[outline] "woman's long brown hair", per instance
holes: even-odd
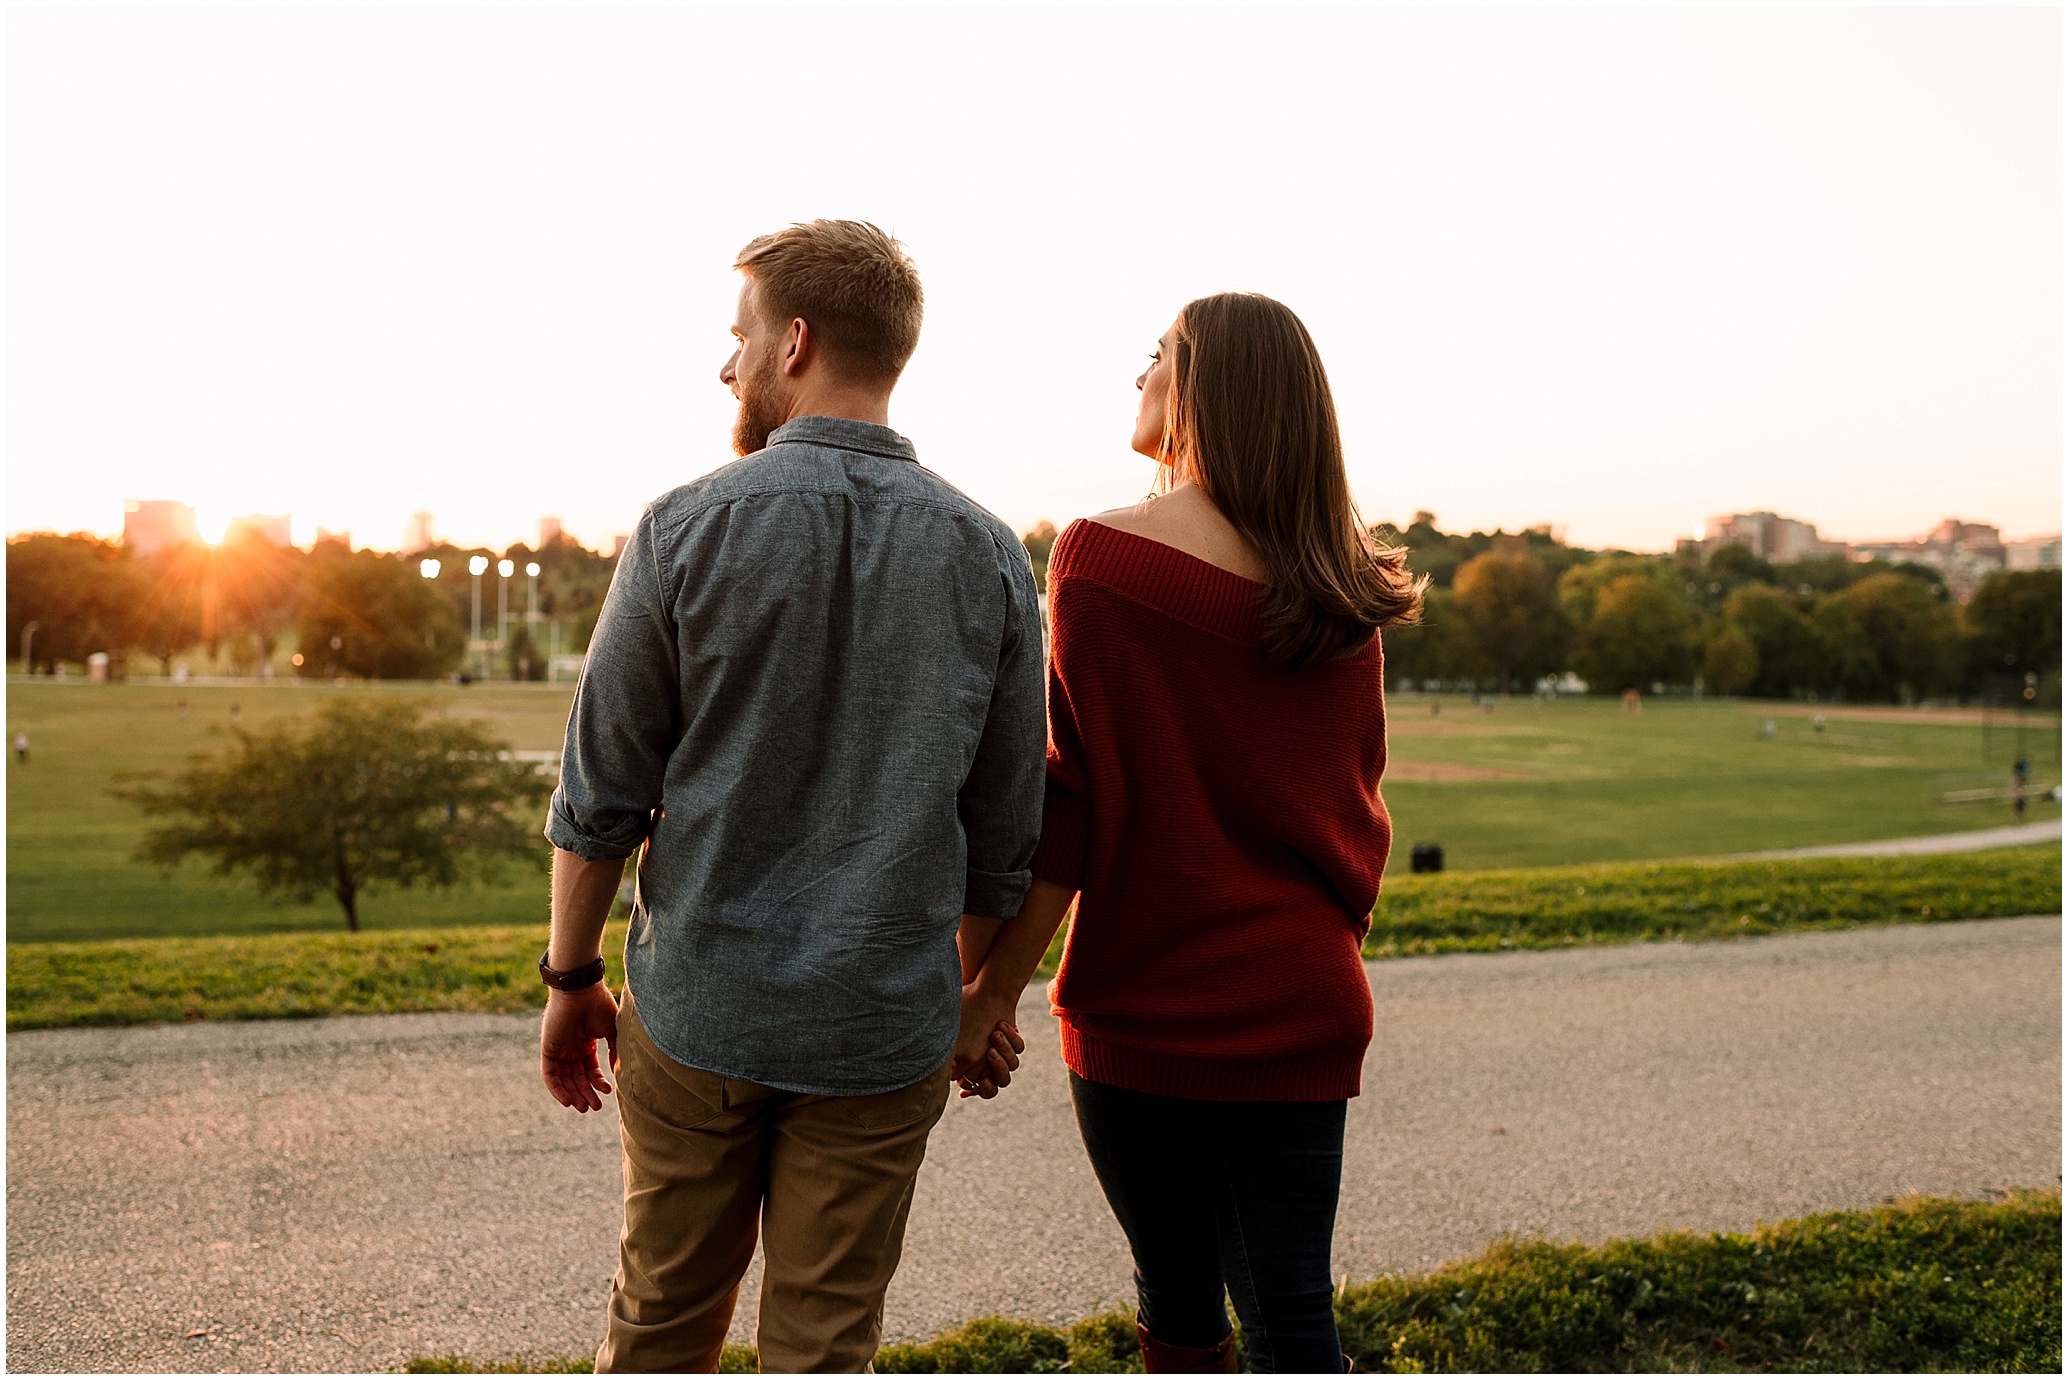
[[[1194,300],[1184,308],[1176,327],[1164,458],[1179,478],[1191,478],[1260,556],[1271,577],[1264,601],[1266,654],[1278,665],[1297,671],[1355,654],[1385,625],[1418,621],[1426,582],[1408,573],[1405,548],[1380,548],[1362,524],[1351,497],[1331,390],[1316,347],[1302,322],[1288,307],[1261,294],[1225,293]]]

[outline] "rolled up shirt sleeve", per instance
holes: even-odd
[[[963,913],[992,919],[1017,916],[1032,880],[1030,864],[1039,841],[1044,789],[1045,710],[1043,700],[1043,650],[1038,595],[1024,547],[1013,541],[1011,551],[1000,550],[1007,600],[1007,621],[988,715],[972,765],[957,799],[968,846]]]
[[[649,508],[622,553],[594,631],[570,713],[562,757],[560,782],[551,798],[545,835],[555,846],[594,862],[621,859],[634,854],[650,833],[661,805],[668,764],[682,733],[677,632],[665,591],[653,513]]]

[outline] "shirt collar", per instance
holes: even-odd
[[[771,433],[766,444],[795,443],[814,444],[916,462],[916,451],[911,442],[888,427],[846,418],[812,415],[793,419]]]

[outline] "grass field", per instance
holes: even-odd
[[[1404,695],[1391,700],[1393,754],[1384,791],[1396,823],[1395,872],[1404,872],[1410,843],[1443,842],[1454,871],[1685,857],[1997,826],[2011,821],[2009,804],[1944,806],[1943,793],[2003,784],[2018,747],[2015,715],[1999,710],[1987,727],[1978,713],[1826,708],[1827,729],[1816,733],[1805,706],[1658,700],[1631,718],[1612,702],[1506,700],[1486,713],[1459,698]],[[106,794],[121,773],[162,771],[219,742],[208,730],[230,724],[233,705],[244,724],[308,712],[323,696],[366,691],[296,683],[265,687],[16,683],[9,684],[7,733],[30,733],[31,763],[8,765],[8,939],[28,941],[332,931],[343,924],[334,902],[269,903],[245,882],[216,880],[194,864],[167,877],[131,858],[145,823],[133,807]],[[370,894],[362,915],[370,930],[543,922],[546,904],[543,878],[533,874],[471,891]],[[384,686],[373,693],[426,697],[451,713],[484,719],[518,748],[558,748],[571,691],[566,686]],[[2033,715],[2023,737],[2037,783],[2059,781],[2059,728],[2055,717]],[[2040,800],[2030,817],[2057,818],[2060,807]],[[1765,718],[1777,724],[1771,741],[1758,736]]]
[[[1371,957],[1681,939],[1732,939],[1800,930],[2060,912],[2061,848],[2050,845],[1981,853],[1910,858],[1812,859],[1700,864],[1615,864],[1403,878],[1382,897],[1364,951]],[[532,973],[547,927],[535,924],[343,933],[187,937],[7,944],[7,1028],[11,1031],[69,1026],[437,1011],[516,1012],[542,1006],[546,991]],[[603,940],[611,981],[618,982],[625,924],[613,921]],[[1041,971],[1051,975],[1063,944],[1060,934]]]
[[[2059,1372],[2061,1364],[2061,1228],[2059,1191],[2016,1193],[1994,1204],[1917,1198],[1871,1210],[1820,1214],[1739,1233],[1672,1233],[1589,1246],[1507,1241],[1428,1274],[1389,1276],[1343,1289],[1335,1304],[1342,1345],[1361,1370],[1376,1372]],[[1143,1368],[1131,1317],[1116,1311],[1060,1329],[1009,1319],[983,1318],[929,1342],[883,1347],[873,1362],[877,1373],[1127,1373]],[[588,1372],[587,1356],[477,1361],[450,1355],[413,1358],[404,1369],[414,1373]],[[723,1371],[752,1372],[756,1357],[749,1347],[726,1347]]]

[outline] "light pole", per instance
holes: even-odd
[[[22,633],[22,668],[24,674],[33,674],[30,656],[35,633],[40,630],[40,622],[31,621],[25,624]]]
[[[527,658],[549,657],[546,663],[546,675],[550,675],[550,663],[549,654],[543,653],[537,644],[536,626],[539,619],[538,598],[538,578],[541,572],[540,563],[531,560],[525,567],[528,584],[528,594],[526,618]]]
[[[419,573],[421,578],[427,581],[436,581],[441,573],[442,565],[438,559],[425,557],[419,561]]]
[[[480,671],[480,643],[481,599],[480,578],[487,568],[488,558],[477,555],[469,558],[468,567],[472,580],[472,633],[470,646],[477,675]]]
[[[515,565],[512,560],[505,558],[498,562],[498,634],[497,645],[498,653],[507,659],[508,647],[508,580],[515,574]]]

